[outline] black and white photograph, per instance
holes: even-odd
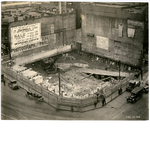
[[[149,120],[149,61],[148,57],[149,53],[149,47],[148,2],[95,2],[43,1],[2,1],[1,4],[1,120],[94,120],[103,121],[107,120],[112,121],[117,120],[132,121],[136,120],[141,121]]]

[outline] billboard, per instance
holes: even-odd
[[[24,46],[28,44],[32,44],[37,43],[41,41],[42,41],[41,36],[41,23],[35,23],[37,24],[33,24],[27,25],[19,26],[11,28],[11,47],[12,49],[16,49],[16,48]]]
[[[108,50],[108,38],[99,36],[97,36],[96,39],[96,46],[99,48],[103,49]]]

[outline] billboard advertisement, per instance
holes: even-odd
[[[41,23],[35,23],[37,24],[33,24],[27,25],[19,26],[11,28],[11,49],[16,49],[16,48],[24,46],[28,44],[32,44],[37,43],[42,41],[41,36]]]

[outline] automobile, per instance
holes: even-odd
[[[143,90],[145,92],[143,93],[148,93],[149,91],[149,85],[146,85]]]
[[[138,71],[136,72],[135,73],[135,78],[138,78],[140,76],[140,72]]]
[[[1,82],[4,82],[4,74],[1,74]]]
[[[131,92],[131,95],[127,97],[127,102],[134,103],[139,99],[141,98],[144,92],[143,89],[143,87],[138,87],[134,88]]]
[[[29,91],[27,91],[26,95],[25,93],[26,97],[27,97],[32,100],[32,99],[35,100],[37,101],[35,102],[43,102],[44,100],[43,96],[39,95],[40,94],[33,93]]]
[[[129,82],[129,86],[126,88],[126,92],[127,91],[131,92],[134,88],[140,86],[140,81],[134,80],[130,80]]]
[[[8,84],[8,85],[11,89],[15,90],[19,89],[19,87],[16,80],[10,80]]]

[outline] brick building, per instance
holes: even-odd
[[[81,34],[82,50],[88,52],[92,53],[111,60],[117,61],[121,60],[121,63],[126,64],[132,66],[140,66],[143,60],[144,44],[146,40],[146,36],[145,36],[148,31],[147,26],[147,20],[146,16],[147,8],[147,3],[137,4],[132,5],[118,4],[113,5],[109,3],[102,3],[98,4],[92,3],[81,3],[82,15],[82,25]]]
[[[76,16],[75,12],[71,11],[71,12],[60,13],[56,13],[54,14],[49,11],[49,12],[42,11],[42,12],[37,11],[32,6],[27,8],[26,7],[22,8],[16,7],[18,8],[7,8],[3,9],[4,15],[2,19],[2,43],[6,43],[6,39],[7,39],[7,44],[10,48],[12,57],[14,58],[17,57],[21,57],[26,56],[43,51],[48,51],[59,48],[59,47],[63,47],[66,45],[70,45],[73,43],[74,39],[75,32],[76,26]],[[28,44],[15,48],[15,49],[11,47],[12,40],[11,33],[11,29],[16,27],[23,26],[27,26],[33,24],[37,24],[35,23],[40,23],[41,29],[41,35],[42,41],[32,44]],[[9,12],[8,13],[8,14],[5,13]],[[12,13],[15,12],[15,14]]]
[[[43,50],[51,50],[57,48],[57,47],[67,45],[72,43],[74,39],[75,25],[75,14],[71,13],[73,14],[62,14],[49,17],[43,17],[35,19],[29,19],[25,21],[21,21],[13,22],[9,24],[9,31],[11,30],[11,28],[19,26],[28,25],[37,23],[41,23],[41,31],[42,41],[39,43],[28,45],[22,46],[24,47],[18,47],[17,49],[13,49],[11,50],[15,52],[24,51],[23,53],[20,53],[20,55],[27,55],[30,53],[39,52]],[[10,34],[11,32],[9,32],[9,37],[9,38],[11,42],[11,38]],[[32,51],[29,51],[29,49],[32,49]],[[52,31],[53,30],[55,31]]]

